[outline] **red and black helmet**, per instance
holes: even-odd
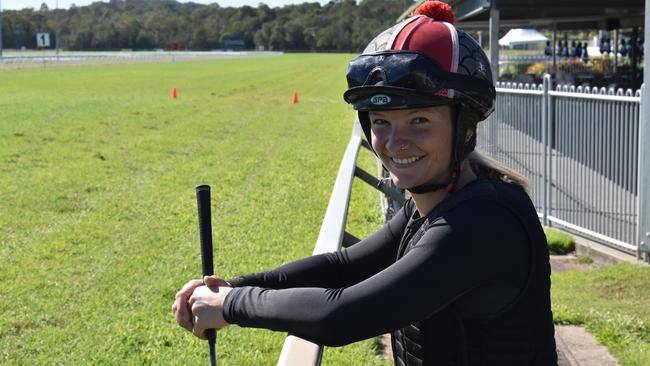
[[[370,123],[367,111],[416,108],[443,105],[456,105],[456,114],[452,174],[452,178],[457,178],[460,164],[474,148],[476,143],[475,133],[468,140],[467,133],[469,128],[475,129],[477,123],[493,113],[496,95],[489,60],[477,42],[464,32],[453,25],[455,19],[450,6],[439,1],[429,1],[420,6],[413,16],[386,30],[372,40],[360,56],[350,61],[347,71],[348,90],[344,94],[344,98],[358,113],[365,135],[370,143]],[[449,190],[450,182],[408,189],[414,193],[434,191],[442,187]]]

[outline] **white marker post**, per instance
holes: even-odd
[[[3,49],[2,38],[2,9],[1,0],[0,1],[0,59],[2,56]]]
[[[59,44],[60,46],[59,39],[59,27],[60,29],[59,21],[59,17],[58,0],[56,0],[55,12],[55,16],[56,20],[55,19],[56,25],[55,35],[56,49],[56,54],[57,60],[58,62],[59,54]]]

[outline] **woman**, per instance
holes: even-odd
[[[522,187],[523,181],[516,173],[499,167],[474,152],[477,123],[493,112],[495,95],[488,59],[475,41],[453,25],[453,14],[445,3],[431,1],[418,8],[416,15],[379,34],[360,56],[350,62],[347,74],[349,88],[343,98],[356,109],[365,134],[396,186],[407,190],[412,197],[390,222],[368,238],[343,251],[309,257],[266,272],[243,276],[226,282],[214,277],[191,281],[178,293],[172,309],[179,324],[203,339],[204,329],[225,327],[230,324],[284,331],[319,344],[337,346],[391,332],[395,365],[557,365],[550,299],[550,270],[545,237],[534,208]]]

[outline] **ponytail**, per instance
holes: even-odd
[[[518,172],[504,164],[475,150],[469,154],[468,159],[470,165],[476,174],[490,180],[499,180],[514,183],[519,185],[527,191],[528,189],[528,179]]]

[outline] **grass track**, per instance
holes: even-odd
[[[0,364],[148,364],[181,365],[206,363],[207,347],[176,326],[169,310],[174,293],[188,278],[201,274],[194,188],[199,182],[213,185],[214,235],[217,272],[227,277],[273,267],[311,253],[351,127],[352,111],[342,100],[345,66],[351,55],[288,55],[277,57],[145,65],[111,65],[52,69],[0,70],[0,277]],[[241,329],[234,326],[218,335],[220,365],[274,365],[285,335],[262,330]],[[375,191],[355,182],[349,220],[350,232],[363,237],[381,224]],[[374,355],[372,339],[336,350],[326,349],[324,365],[371,365],[388,364]],[[374,160],[362,151],[362,165],[374,172]],[[300,104],[290,105],[292,90],[299,90]],[[170,100],[171,86],[178,87],[179,100]]]

